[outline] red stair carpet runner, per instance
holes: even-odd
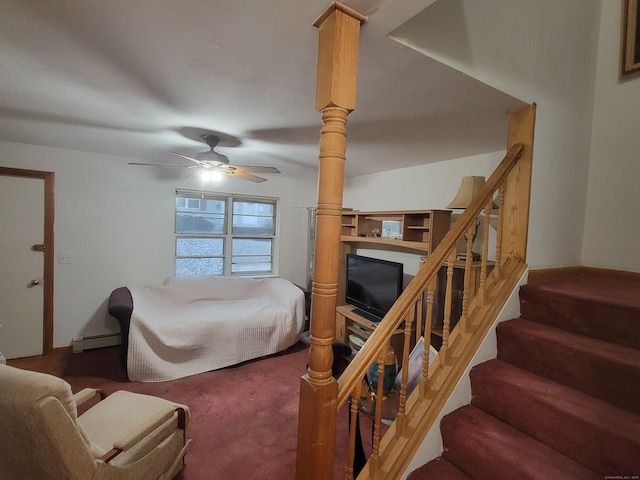
[[[408,480],[529,480],[640,479],[640,281],[634,276],[595,270],[573,276],[537,284],[524,285],[520,290],[521,317],[501,323],[497,327],[498,357],[475,367],[470,372],[472,391],[472,403],[445,416],[440,425],[444,448],[441,456],[411,473]]]

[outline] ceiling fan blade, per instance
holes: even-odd
[[[170,152],[173,154],[180,157],[188,160],[195,163],[200,166],[203,166],[203,162],[192,157],[187,156],[176,152]]]
[[[164,164],[141,163],[137,162],[129,162],[128,165],[146,166],[163,167],[167,167],[188,168],[197,168],[197,167],[189,165]]]
[[[264,166],[257,166],[235,165],[230,165],[231,167],[242,170],[246,172],[263,173],[278,174],[282,173],[278,169],[274,167]]]
[[[261,183],[268,180],[266,179],[249,173],[243,172],[239,167],[236,167],[225,170],[222,170],[225,174],[242,179],[251,181],[257,183]]]

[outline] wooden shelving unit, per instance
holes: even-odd
[[[361,211],[345,210],[342,215],[342,222],[341,241],[350,244],[375,244],[392,248],[411,250],[427,254],[431,252],[443,238],[450,226],[451,210],[419,210],[397,211]],[[384,235],[383,222],[400,222],[399,238],[390,238]],[[368,248],[377,248],[372,246]],[[374,234],[376,230],[378,234]]]
[[[428,256],[440,242],[450,228],[451,210],[367,211],[344,210],[342,214],[341,229],[341,260],[340,271],[345,272],[345,255],[360,248],[403,251]],[[338,305],[336,311],[336,339],[350,345],[349,335],[354,334],[365,341],[378,325],[353,312],[351,306],[345,305],[344,286],[344,274],[341,275],[338,288]],[[397,355],[403,351],[404,339],[403,329],[398,329],[393,335],[391,343]],[[397,222],[392,230],[394,238],[384,235],[383,222]],[[380,236],[374,235],[375,230]]]

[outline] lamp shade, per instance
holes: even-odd
[[[446,208],[453,209],[466,209],[474,197],[478,194],[485,184],[485,176],[466,176],[462,178],[462,182],[456,195]]]

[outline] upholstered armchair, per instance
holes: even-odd
[[[189,416],[188,407],[155,397],[118,390],[102,400],[95,398],[102,393],[94,389],[84,389],[73,396],[69,383],[55,376],[23,370],[0,364],[0,422],[2,434],[0,438],[0,480],[34,479],[94,480],[171,479],[182,469],[188,442],[185,437]],[[85,402],[89,405],[95,403],[79,416],[77,406]]]

